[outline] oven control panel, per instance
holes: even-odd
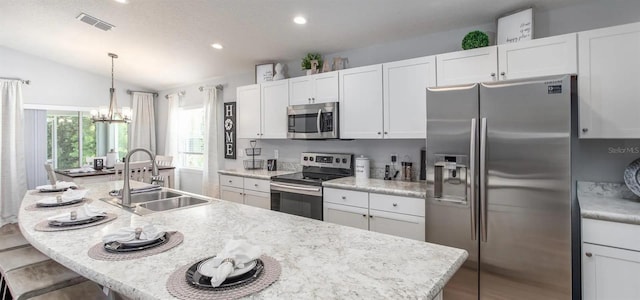
[[[301,155],[301,164],[304,166],[327,167],[346,169],[350,169],[352,166],[353,154],[325,153],[313,153],[303,152]]]

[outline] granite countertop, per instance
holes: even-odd
[[[578,182],[578,197],[581,215],[584,218],[640,225],[640,199],[627,188],[624,183],[607,183],[585,182]]]
[[[237,176],[252,178],[268,180],[272,177],[287,174],[296,173],[296,171],[269,171],[265,169],[254,170],[234,169],[228,169],[226,170],[219,170],[218,172],[219,174]]]
[[[426,198],[427,189],[427,185],[425,181],[410,182],[375,179],[370,178],[368,179],[358,180],[354,177],[346,177],[323,182],[323,187],[345,189],[368,192],[392,195],[419,198]]]
[[[133,299],[172,299],[165,286],[166,280],[176,268],[216,254],[228,240],[244,238],[261,247],[264,253],[276,259],[282,266],[281,276],[272,286],[250,297],[254,299],[347,299],[351,298],[378,299],[398,298],[431,299],[436,296],[469,255],[464,250],[357,229],[216,199],[207,205],[143,216],[136,215],[98,200],[93,201],[93,205],[118,216],[114,221],[89,228],[58,232],[42,232],[34,230],[34,225],[48,217],[74,209],[70,208],[48,211],[24,211],[25,207],[48,195],[29,190],[23,199],[19,215],[19,224],[23,234],[36,248],[60,263],[88,278]],[[146,222],[159,223],[169,230],[177,230],[184,234],[184,243],[164,253],[129,261],[100,261],[89,258],[87,252],[90,247],[100,242],[103,235],[125,226],[138,226]],[[90,200],[105,197],[110,190],[119,188],[123,182],[111,181],[103,183],[86,184]],[[142,183],[132,181],[132,187],[141,187]]]

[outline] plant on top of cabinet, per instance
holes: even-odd
[[[303,70],[307,70],[307,75],[309,75],[317,73],[320,69],[320,68],[323,64],[323,60],[321,54],[317,53],[309,53],[302,59],[301,66]],[[316,62],[315,66],[311,65],[313,61],[317,61]]]
[[[462,43],[462,49],[466,50],[471,49],[484,47],[489,46],[489,38],[487,34],[481,31],[477,30],[475,31],[470,32],[463,38]]]

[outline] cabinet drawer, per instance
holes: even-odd
[[[270,193],[259,192],[248,190],[244,190],[244,204],[261,208],[266,209],[271,209],[271,202]]]
[[[263,180],[251,178],[244,178],[244,189],[246,190],[250,190],[268,193],[270,192],[270,182],[267,180]]]
[[[613,222],[582,218],[582,241],[586,243],[596,244],[632,250],[640,251],[640,239],[636,238],[640,235],[640,225]]]
[[[323,201],[327,202],[358,207],[365,208],[369,207],[369,198],[367,192],[363,192],[347,190],[336,189],[328,188],[324,188]]]
[[[242,204],[244,202],[243,200],[244,194],[242,189],[233,187],[226,187],[222,186],[220,190],[220,198],[223,200],[234,202]]]
[[[220,175],[220,185],[225,186],[227,186],[239,188],[243,189],[243,178],[238,176],[222,175]]]
[[[370,193],[370,209],[411,215],[418,216],[425,216],[425,200],[420,198],[415,198],[405,197]]]

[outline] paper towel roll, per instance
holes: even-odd
[[[355,175],[356,179],[365,179],[369,178],[370,174],[370,160],[362,155],[359,155],[361,156],[356,158],[355,167]]]

